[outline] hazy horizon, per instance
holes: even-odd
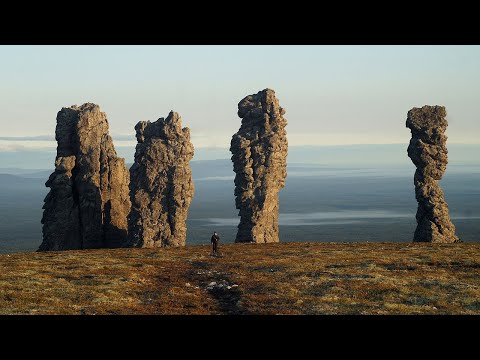
[[[417,205],[413,180],[414,168],[400,165],[338,166],[288,163],[285,188],[279,193],[279,210],[280,242],[315,242],[411,242],[416,225],[415,216]],[[189,210],[187,222],[187,244],[208,244],[212,230],[219,231],[224,243],[234,242],[239,220],[238,211],[235,207],[233,172],[231,159],[218,160],[191,162],[195,193]],[[54,168],[50,168],[39,172],[15,171],[17,175],[0,174],[0,253],[36,250],[42,241],[42,218],[44,199],[49,190],[44,183]],[[480,194],[477,189],[480,178],[480,165],[471,166],[450,165],[440,183],[449,206],[449,212],[459,237],[466,242],[477,242],[480,229]]]
[[[405,174],[413,176],[415,167],[407,155],[408,144],[372,144],[350,145],[319,145],[289,146],[289,152],[287,158],[287,164],[304,164],[321,165],[340,168],[345,167],[365,167],[382,169],[391,168],[405,168]],[[56,153],[56,145],[49,148],[37,149],[21,148],[9,151],[0,151],[0,173],[11,173],[7,169],[44,170],[53,170]],[[480,159],[478,155],[480,151],[480,144],[448,144],[449,161],[447,172],[454,171],[459,166],[480,167]],[[192,162],[212,160],[226,160],[230,163],[231,153],[227,147],[213,147],[209,148],[196,148]],[[135,146],[115,146],[118,156],[124,158],[128,166],[134,162]]]

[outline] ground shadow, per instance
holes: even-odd
[[[122,248],[126,240],[127,234],[127,229],[122,229],[112,224],[112,219],[111,214],[112,210],[112,206],[111,199],[105,203],[104,208],[104,225],[103,223],[104,231],[103,233],[104,237],[104,242],[103,246],[106,248]]]
[[[238,285],[230,278],[228,273],[215,270],[212,265],[205,261],[196,261],[192,263],[192,267],[189,271],[188,277],[192,280],[191,281],[201,288],[206,290],[216,301],[222,314],[237,315],[248,314],[249,312],[240,305],[240,303],[242,292]]]

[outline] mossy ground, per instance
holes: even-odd
[[[480,244],[344,243],[281,243],[277,244],[220,244],[221,258],[210,257],[210,246],[188,246],[184,248],[94,250],[0,255],[0,314],[480,314]]]

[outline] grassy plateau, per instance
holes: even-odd
[[[0,255],[0,314],[480,314],[480,243],[443,244],[381,243],[281,243],[277,244],[220,244],[221,257],[210,257],[210,247],[205,245],[193,245],[182,248],[156,249],[111,249]]]

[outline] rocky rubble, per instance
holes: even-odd
[[[209,283],[206,287],[206,290],[212,291],[213,290],[231,290],[232,288],[236,288],[240,285],[236,284],[230,283],[227,281],[222,279],[222,280],[217,281],[213,281]]]

